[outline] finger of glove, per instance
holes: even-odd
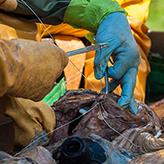
[[[130,67],[131,64],[126,58],[123,54],[117,54],[115,63],[114,64],[114,65],[108,68],[108,77],[112,78],[117,80],[122,78],[122,77],[127,71]]]
[[[116,39],[112,38],[114,39],[110,42],[108,47],[101,49],[97,50],[95,55],[94,64],[94,69],[95,77],[96,79],[100,79],[104,76],[106,69],[107,68],[110,57],[116,48],[120,46],[121,45],[123,41],[121,42],[120,42]],[[102,41],[99,43],[104,43],[105,41],[103,38]],[[95,42],[98,43],[100,42]]]
[[[122,41],[121,45],[115,49],[112,55],[114,55],[115,58],[114,59],[115,63],[114,63],[113,67],[109,67],[108,70],[108,76],[115,79],[119,79],[122,78],[122,77],[128,69],[132,66],[138,67],[139,64],[141,60],[141,56],[137,45],[133,37],[127,41]]]
[[[108,48],[102,48],[104,49],[97,50],[95,55],[94,64],[94,71],[95,77],[96,79],[100,79],[104,76],[106,69],[108,65],[108,62],[112,52],[113,51]]]
[[[118,102],[118,104],[124,108],[128,107],[128,106],[130,103],[132,97],[136,82],[136,78],[138,69],[134,67],[133,67],[129,69],[123,77],[122,80],[122,90],[121,97]]]
[[[133,95],[129,105],[128,108],[133,112],[131,113],[137,114],[138,111],[136,103],[134,99],[134,95]]]
[[[16,10],[18,4],[16,0],[5,0],[4,2],[0,4],[0,8],[5,10],[12,11]]]
[[[112,79],[112,81],[111,79],[109,83],[108,81],[108,92],[110,92],[114,91],[117,86],[119,85],[121,80],[116,80]],[[102,92],[106,92],[106,87],[105,87],[100,91]]]

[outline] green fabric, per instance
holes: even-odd
[[[24,0],[24,1],[39,17],[44,23],[53,25],[57,25],[63,22],[63,18],[65,13],[65,11],[71,0]],[[32,11],[20,0],[17,0],[18,4],[18,6],[16,10],[9,13],[13,16],[19,19],[24,20],[36,22],[40,22],[39,21]]]
[[[93,38],[94,33],[89,33],[84,37],[92,43],[95,44],[95,42]]]
[[[59,99],[61,95],[62,97],[66,91],[66,84],[64,76],[60,81],[51,91],[52,92],[48,92],[50,93],[48,94],[44,97],[43,102],[47,103],[49,106],[53,105],[53,103]]]
[[[151,102],[154,101],[160,100],[160,99],[164,97],[164,58],[159,56],[155,56],[149,55],[148,58],[150,64],[151,70],[151,71],[147,78],[146,93],[146,99]]]
[[[64,22],[66,22],[73,26],[73,27],[85,29],[93,33],[96,33],[99,25],[103,19],[113,12],[117,12],[117,11],[126,13],[124,9],[119,6],[118,2],[111,0],[101,0],[103,1],[97,0],[72,0],[68,6],[64,16]]]

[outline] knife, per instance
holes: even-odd
[[[102,49],[109,46],[109,44],[107,43],[98,43],[100,44],[96,44],[89,46],[87,46],[83,48],[71,51],[67,52],[66,52],[68,56],[68,57],[79,54],[84,53],[85,53],[98,50],[98,49]]]

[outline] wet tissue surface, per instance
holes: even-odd
[[[121,133],[128,129],[132,128],[143,127],[151,123],[154,128],[154,135],[161,127],[160,121],[158,117],[154,111],[144,104],[140,102],[137,103],[138,107],[138,114],[134,115],[129,109],[123,109],[115,102],[120,98],[116,95],[109,93],[108,95],[90,90],[79,89],[75,91],[69,91],[62,97],[52,105],[56,115],[57,121],[57,128],[72,120],[77,117],[81,109],[88,109],[89,112],[84,115],[74,126],[70,127],[71,124],[69,124],[60,129],[55,131],[51,139],[50,143],[53,143],[61,139],[66,138],[73,135],[86,136],[92,133],[96,134],[107,140],[111,141]],[[116,131],[112,130],[115,129]]]
[[[0,154],[1,159],[0,163],[7,162],[13,162],[17,163],[25,161],[29,163],[43,163],[66,164],[71,161],[72,164],[76,163],[83,164],[90,162],[92,164],[100,163],[107,164],[111,164],[118,163],[116,164],[137,163],[164,163],[164,148],[163,129],[162,118],[159,118],[160,113],[156,114],[154,110],[145,104],[136,100],[138,111],[137,115],[134,115],[128,108],[124,109],[117,104],[117,102],[120,97],[113,93],[105,94],[90,90],[79,89],[75,90],[67,91],[59,100],[53,103],[52,107],[56,115],[56,126],[52,136],[48,145],[43,146],[37,146],[26,149],[26,151],[20,153],[16,157],[8,156],[2,152]],[[67,156],[62,152],[68,152]]]

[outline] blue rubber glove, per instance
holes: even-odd
[[[121,97],[118,101],[117,103],[124,108],[129,107],[129,108],[135,115],[137,112],[137,107],[134,98],[133,94],[136,83],[136,78],[139,64],[141,60],[141,56],[138,47],[134,38],[131,32],[130,26],[125,15],[126,14],[124,14],[120,12],[116,12],[107,16],[100,24],[97,31],[96,38],[96,43],[109,43],[109,46],[100,50],[96,51],[94,63],[94,69],[95,77],[96,79],[100,79],[104,76],[106,69],[108,65],[108,61],[110,60],[110,56],[113,58],[114,64],[113,66],[108,68],[108,77],[112,78],[112,80],[109,85],[109,91],[113,91],[119,84],[121,84],[122,90]]]

